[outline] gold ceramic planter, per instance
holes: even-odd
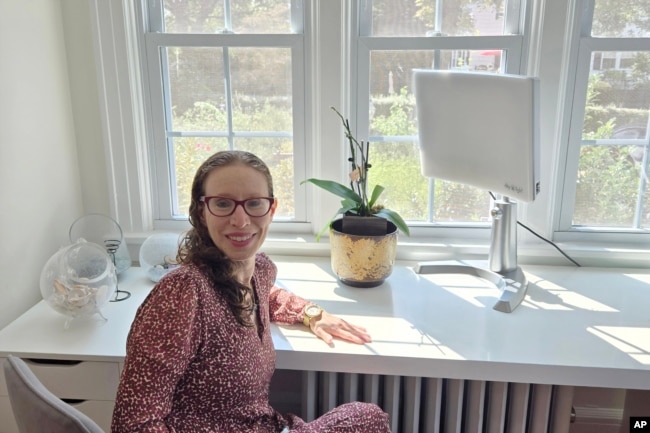
[[[396,255],[398,231],[395,225],[388,221],[388,234],[382,235],[354,235],[341,232],[342,223],[340,218],[332,223],[330,229],[331,263],[332,270],[343,284],[355,287],[374,287],[380,285],[391,275]]]

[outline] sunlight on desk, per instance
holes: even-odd
[[[633,273],[624,273],[623,275],[628,278],[630,278],[643,283],[650,284],[650,275],[645,274]]]
[[[443,273],[438,273],[434,274],[421,274],[420,278],[428,281],[476,307],[492,308],[495,301],[500,295],[500,291],[495,285],[484,279],[479,277],[467,274]]]
[[[282,280],[287,281],[334,282],[332,283],[338,282],[336,278],[331,272],[329,261],[321,264],[311,263],[294,258],[289,262],[275,261],[278,269],[278,275],[282,275]]]
[[[596,326],[588,328],[589,332],[605,341],[625,353],[638,362],[645,365],[650,365],[650,328],[630,327]]]
[[[595,300],[595,299],[567,289],[552,282],[532,274],[527,274],[529,279],[529,295],[524,302],[533,307],[548,310],[582,310],[602,312],[618,312],[618,310]],[[536,295],[541,290],[545,291],[544,295],[537,297]]]
[[[281,280],[276,281],[276,285],[279,287],[294,293],[298,293],[310,301],[319,304],[330,301],[333,302],[358,302],[355,300],[341,296],[339,286],[336,281],[310,281],[306,290],[305,287],[305,282],[298,279],[294,281],[289,279],[284,278]],[[325,307],[325,305],[320,306]]]
[[[334,343],[337,353],[364,355],[375,355],[398,358],[404,356],[413,358],[432,359],[461,360],[465,358],[446,345],[412,323],[402,318],[391,318],[376,316],[365,316],[363,323],[366,328],[371,330],[372,342],[364,345],[359,345],[338,340]],[[320,351],[326,349],[324,342],[316,338],[302,326],[278,326],[282,330],[281,334],[273,333],[276,350],[313,351]],[[359,323],[359,317],[341,315],[340,317],[353,323]]]

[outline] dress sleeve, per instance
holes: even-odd
[[[170,273],[159,282],[138,310],[127,340],[127,352],[124,369],[120,380],[112,422],[112,433],[141,432],[161,433],[170,431],[164,421],[165,416],[171,412],[173,394],[177,384],[193,355],[197,351],[200,340],[198,297],[195,281],[189,280],[181,273]]]
[[[274,285],[270,291],[269,308],[271,321],[281,323],[294,324],[303,322],[303,308],[310,302],[284,289]]]
[[[290,324],[303,323],[303,308],[310,302],[300,297],[285,289],[281,288],[274,284],[277,276],[277,267],[265,253],[258,253],[256,259],[256,264],[260,279],[264,282],[269,298],[269,314],[271,322]]]

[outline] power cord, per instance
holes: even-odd
[[[554,243],[550,240],[546,239],[522,223],[518,221],[517,220],[517,224],[524,228],[537,237],[542,240],[546,242],[552,246],[556,249],[566,258],[578,267],[582,266],[576,261],[568,255],[560,248]]]
[[[581,265],[567,254],[560,248],[556,244],[540,235],[530,228],[519,221],[516,223],[527,230],[532,234],[552,246],[566,258],[576,266],[581,268]],[[495,195],[490,191],[489,193],[493,200],[497,200],[496,199]]]

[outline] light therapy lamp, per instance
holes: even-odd
[[[517,264],[517,201],[532,203],[539,191],[539,82],[537,78],[522,76],[418,69],[413,72],[422,174],[427,177],[443,179],[473,186],[499,195],[491,212],[492,220],[491,242],[487,266],[456,265],[443,262],[424,262],[417,265],[415,271],[422,274],[441,273],[460,273],[473,275],[488,280],[500,289],[500,297],[494,306],[495,310],[510,313],[519,305],[525,296],[528,283],[522,270]]]

